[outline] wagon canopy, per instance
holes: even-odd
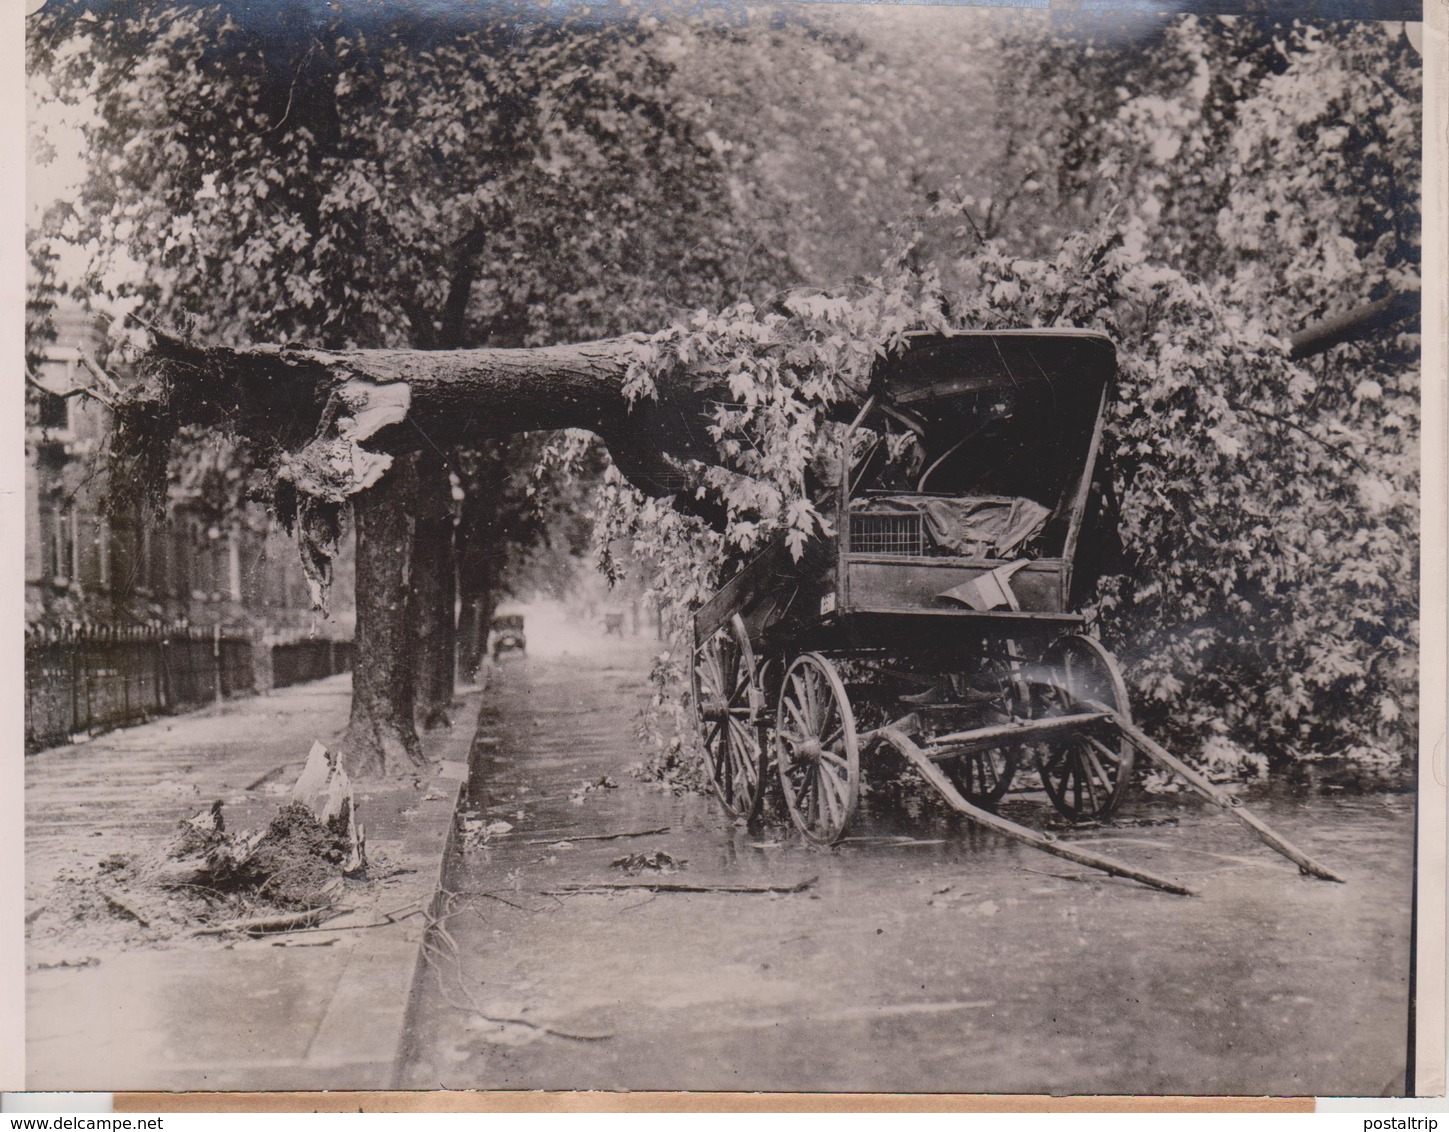
[[[882,362],[872,382],[882,409],[918,432],[925,452],[925,470],[916,490],[956,494],[993,494],[1028,497],[1054,510],[1061,504],[1063,490],[1088,473],[1093,442],[1115,372],[1115,351],[1111,340],[1100,332],[1077,330],[1002,330],[913,335],[906,350]]]

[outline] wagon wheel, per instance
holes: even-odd
[[[783,794],[793,822],[810,841],[826,845],[839,841],[858,802],[860,783],[859,752],[854,718],[847,694],[834,665],[819,653],[806,653],[796,659],[783,676],[776,723],[776,758]]]
[[[1037,764],[1045,790],[1059,813],[1076,822],[1108,818],[1120,803],[1130,785],[1134,750],[1124,739],[1112,745],[1084,732],[1080,734],[1063,733],[1037,746]],[[1117,713],[1130,721],[1130,706],[1123,678],[1112,655],[1092,638],[1071,635],[1053,642],[1043,655],[1042,666],[1047,672],[1047,682],[1036,687],[1042,715],[1060,715],[1075,711],[1107,709]]]
[[[739,614],[696,648],[691,680],[700,736],[714,790],[730,817],[753,818],[758,811],[763,790],[766,749],[763,740],[762,698],[753,650]]]
[[[994,809],[1008,791],[1021,762],[1020,747],[1010,746],[971,751],[961,756],[942,760],[940,768],[960,794],[968,801],[981,808]]]
[[[971,803],[981,808],[994,809],[1007,792],[1022,761],[1022,749],[1017,743],[972,751],[958,757],[943,760],[939,767],[960,793]],[[999,697],[992,707],[995,718],[985,719],[982,723],[997,723],[1028,716],[1030,712],[1021,681],[1011,660],[993,660],[986,671],[990,688]]]

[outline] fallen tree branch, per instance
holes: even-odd
[[[651,829],[622,832],[531,840],[523,843],[528,846],[549,845],[563,843],[573,843],[589,841],[603,841],[647,836],[668,833],[671,829],[670,825]]]
[[[618,882],[589,882],[544,890],[542,895],[570,895],[612,891],[640,891],[694,893],[768,893],[792,894],[804,891],[817,883],[819,877],[815,876],[793,885],[738,885],[722,884],[716,885],[658,881]]]
[[[1110,874],[1124,877],[1154,888],[1180,895],[1198,896],[1195,890],[1130,866],[1057,841],[1054,836],[1036,832],[973,804],[965,798],[926,753],[894,724],[873,732],[877,738],[890,743],[908,760],[928,783],[935,787],[947,804],[976,824],[1048,853]]]
[[[261,934],[312,927],[324,920],[348,913],[351,909],[322,906],[290,914],[241,920],[235,920],[196,929],[192,932],[192,936],[220,935],[235,932],[244,932],[248,934]]]

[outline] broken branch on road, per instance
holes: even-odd
[[[523,844],[530,846],[548,845],[592,841],[602,841],[640,837],[670,833],[672,827],[664,826],[642,830],[530,840]]]
[[[772,885],[706,884],[657,881],[613,882],[589,882],[565,885],[543,891],[543,895],[575,895],[603,893],[617,891],[642,891],[688,893],[795,894],[806,890],[818,882],[819,877],[815,876],[792,885]]]

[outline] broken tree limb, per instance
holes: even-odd
[[[589,841],[602,841],[640,837],[668,833],[671,829],[670,825],[669,826],[633,831],[531,840],[523,843],[528,846],[548,845],[564,843],[573,843]]]
[[[1059,842],[974,805],[967,801],[925,752],[898,728],[888,726],[876,731],[876,737],[890,742],[944,798],[952,807],[972,821],[1039,850],[1074,862],[1178,895],[1198,895],[1195,890],[1116,861]]]
[[[1290,357],[1296,360],[1316,355],[1344,342],[1358,339],[1418,316],[1421,304],[1420,288],[1414,287],[1314,323],[1292,336],[1290,340]]]
[[[319,925],[280,929],[268,934],[282,934],[291,935],[315,932],[345,932],[372,929],[399,925],[412,917],[425,914],[421,907],[414,906],[411,911],[401,914],[384,913],[384,919],[358,924],[343,924],[329,923]]]
[[[628,391],[650,344],[643,335],[556,346],[517,349],[332,351],[281,345],[234,348],[201,346],[151,327],[152,343],[138,367],[143,377],[117,405],[114,450],[151,480],[159,476],[172,435],[181,424],[216,428],[245,440],[271,463],[281,513],[294,516],[303,562],[317,605],[324,604],[344,504],[378,484],[402,455],[424,448],[465,447],[520,432],[572,428],[591,430],[605,442],[620,472],[644,493],[661,497],[697,483],[690,461],[716,459],[710,431],[713,402],[730,399],[727,372],[706,363],[648,377],[654,396],[631,399]]]
[[[280,473],[305,495],[338,503],[376,482],[398,454],[429,446],[467,445],[524,431],[585,427],[603,437],[624,473],[652,495],[677,490],[678,460],[713,454],[707,431],[709,398],[727,395],[726,376],[703,367],[656,383],[658,398],[630,401],[625,388],[647,339],[638,335],[551,347],[425,351],[375,349],[332,351],[291,346],[204,347],[155,329],[143,368],[149,378],[126,395],[130,407],[164,409],[190,423],[223,428],[286,454]]]
[[[235,932],[243,932],[247,934],[265,934],[314,926],[324,919],[343,914],[350,910],[329,906],[324,906],[290,914],[230,921],[193,930],[192,936],[220,935]]]
[[[566,885],[542,891],[544,895],[574,895],[613,891],[640,891],[694,893],[767,893],[794,894],[804,891],[818,882],[818,877],[812,877],[793,885],[742,885],[720,884],[716,885],[658,881],[618,882],[590,882]]]
[[[1262,841],[1295,863],[1302,873],[1341,883],[1343,879],[1324,866],[1314,861],[1244,808],[1236,800],[1153,740],[1132,723],[1114,713],[1112,723],[1133,746],[1186,781],[1197,792],[1253,831]],[[1098,743],[1088,735],[1089,742]]]

